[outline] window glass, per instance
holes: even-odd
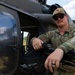
[[[23,37],[23,45],[26,46],[26,41],[28,33],[29,32],[24,32]]]

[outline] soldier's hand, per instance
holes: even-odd
[[[55,71],[53,70],[56,69],[59,67],[60,62],[63,57],[64,51],[61,49],[56,49],[55,51],[48,56],[45,62],[45,68],[50,70],[51,72]]]
[[[43,41],[38,38],[34,38],[32,41],[32,45],[35,50],[37,50],[43,47],[42,46]]]

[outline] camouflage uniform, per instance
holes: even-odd
[[[71,25],[69,25],[69,29],[65,31],[64,35],[61,35],[58,30],[58,29],[51,31],[46,32],[48,33],[43,34],[38,37],[39,38],[43,41],[46,42],[51,42],[52,46],[55,48],[59,48],[64,49],[62,50],[66,53],[71,50],[75,49],[75,26]],[[75,72],[74,74],[75,70],[75,67],[71,69],[74,69],[73,73],[72,71],[71,73],[69,72],[68,72],[70,69],[71,71],[70,67],[65,66],[63,65],[64,66],[60,65],[60,68],[62,69],[69,70],[67,71],[65,73],[64,71],[57,69],[54,74],[55,75],[75,75]]]

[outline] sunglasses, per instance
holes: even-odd
[[[57,18],[63,19],[65,15],[63,14],[61,14],[57,16],[58,15],[56,15],[52,17],[55,21],[59,19]]]

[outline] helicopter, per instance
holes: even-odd
[[[57,28],[55,23],[53,19],[52,18],[52,14],[55,9],[59,7],[62,7],[58,4],[54,4],[50,6],[48,5],[46,5],[46,0],[0,0],[0,75],[21,75],[19,74],[24,75],[48,75],[46,71],[46,70],[43,65],[45,58],[46,57],[42,56],[42,52],[36,52],[38,53],[34,52],[33,54],[33,48],[29,45],[31,44],[30,42],[31,38],[36,37],[41,34],[48,31],[48,30],[52,30]],[[26,46],[23,45],[23,38],[24,32],[28,32],[26,43]],[[69,20],[74,24],[74,22],[69,16]]]

